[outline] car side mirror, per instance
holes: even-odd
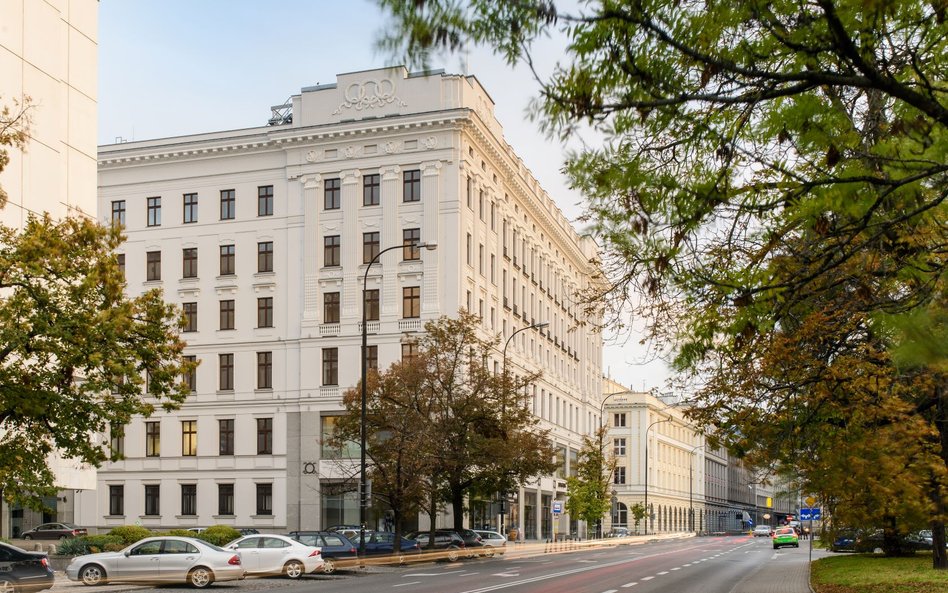
[[[125,557],[129,557],[131,553],[130,551],[125,551],[124,554]]]

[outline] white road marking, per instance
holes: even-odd
[[[403,578],[415,577],[428,576],[439,576],[447,574],[453,574],[463,572],[460,570],[455,570],[453,571],[448,571],[437,573],[411,573],[403,575]]]
[[[667,571],[662,571],[657,573],[658,576],[669,574],[669,572]]]
[[[491,576],[510,577],[514,577],[519,576],[519,573],[505,572],[501,573],[495,573]]]
[[[778,555],[776,552],[774,552],[771,558],[773,560],[777,559]]]
[[[676,571],[681,569],[681,567],[675,567],[670,569],[672,571]]]
[[[683,567],[686,567],[691,566],[691,563],[687,563],[689,564],[684,564]]]
[[[393,585],[393,587],[398,587],[410,585],[417,584],[421,583],[421,581],[415,581],[413,582],[409,582]]]
[[[610,589],[612,590],[607,590],[602,593],[618,593],[618,590],[616,589]]]
[[[641,581],[647,581],[651,580],[655,578],[654,576],[648,576],[646,577],[642,577]]]
[[[462,577],[467,576],[471,576],[479,574],[479,572],[467,572],[469,573],[464,573],[457,575]]]
[[[585,559],[581,559],[583,560],[578,560],[579,563],[594,563],[598,562],[597,560]]]
[[[633,582],[629,583],[622,585],[623,588],[627,588],[635,586],[639,583],[636,582]]]

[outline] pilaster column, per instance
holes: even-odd
[[[380,169],[382,217],[381,242],[380,248],[384,249],[401,243],[399,205],[400,193],[401,169],[396,165]],[[396,251],[382,256],[387,262],[378,262],[374,268],[390,272],[383,275],[382,286],[380,287],[381,317],[386,318],[400,317],[401,297],[398,281],[398,263],[402,258],[401,252]]]
[[[442,189],[441,169],[443,164],[439,161],[421,163],[422,179],[423,222],[422,241],[436,241],[440,246],[445,246],[449,238],[440,236],[440,209]],[[436,314],[440,311],[439,300],[440,296],[439,283],[439,263],[442,259],[441,253],[445,252],[443,247],[422,257],[424,274],[421,309],[422,315],[426,317],[432,314]],[[457,241],[456,237],[449,240]]]
[[[342,306],[341,316],[345,322],[355,322],[361,319],[362,262],[363,246],[362,228],[360,222],[360,209],[362,204],[361,187],[362,173],[358,170],[341,171],[341,207],[343,214],[343,229],[341,241],[341,262],[343,270],[343,292],[341,296]]]
[[[301,180],[303,199],[302,210],[304,218],[303,263],[304,285],[304,307],[302,321],[303,327],[313,327],[317,325],[318,299],[318,279],[320,239],[318,229],[318,215],[322,185],[322,178],[319,174],[305,175]]]

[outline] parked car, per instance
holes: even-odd
[[[768,525],[759,525],[754,528],[753,533],[753,537],[771,537],[773,532],[772,528]]]
[[[477,535],[481,538],[482,545],[484,546],[484,554],[488,556],[492,556],[496,553],[497,554],[503,555],[506,549],[507,538],[495,531],[481,530],[474,530]]]
[[[196,588],[204,588],[215,582],[243,579],[245,574],[240,555],[194,538],[185,537],[162,536],[142,539],[120,551],[84,555],[75,558],[66,568],[66,577],[89,586],[95,586],[118,581],[135,581],[161,583],[187,583]]]
[[[849,528],[844,528],[837,531],[830,546],[830,550],[833,552],[855,552],[855,542],[859,532],[855,529]]]
[[[254,528],[239,528],[238,531],[241,535],[250,535],[259,534],[258,530]]]
[[[779,527],[775,529],[772,538],[773,548],[776,549],[785,546],[799,547],[798,535],[793,527],[786,526],[788,527]]]
[[[431,552],[433,556],[439,559],[444,559],[450,562],[456,562],[464,553],[466,545],[465,540],[457,533],[452,530],[436,530],[434,534],[434,539],[431,540],[429,531],[417,531],[409,533],[407,537],[417,541],[422,551]]]
[[[243,536],[225,545],[225,549],[238,551],[247,574],[282,574],[291,579],[298,579],[304,574],[308,574],[322,569],[323,563],[320,548],[301,543],[287,536],[271,534],[260,534]]]
[[[331,531],[340,532],[348,530],[351,531],[351,530],[358,531],[361,529],[361,525],[353,525],[338,525],[332,526],[326,529],[326,531]],[[367,531],[371,531],[368,528]]]
[[[7,593],[15,593],[34,592],[51,588],[54,583],[54,572],[51,567],[46,552],[30,552],[9,544],[0,543],[0,591]]]
[[[366,531],[365,551],[367,556],[381,557],[388,556],[392,556],[393,560],[401,564],[405,563],[409,556],[421,553],[421,547],[418,542],[413,539],[406,537],[402,537],[400,541],[400,551],[396,557],[394,550],[395,535],[393,532],[379,531]],[[357,531],[354,538],[349,538],[358,549],[359,543],[359,535]]]
[[[859,533],[856,537],[853,545],[854,551],[862,553],[878,553],[884,550],[884,532],[881,528],[876,530]],[[932,541],[918,535],[918,533],[911,533],[898,536],[898,545],[903,551],[912,552],[932,549]]]
[[[69,523],[45,523],[33,528],[21,534],[21,538],[27,540],[60,540],[74,537],[87,535],[87,530]]]
[[[358,548],[353,542],[340,533],[328,531],[292,531],[286,535],[303,544],[320,548],[323,561],[323,573],[330,574],[335,573],[341,563],[344,566],[358,558]]]
[[[628,537],[632,534],[629,529],[625,527],[614,527],[607,533],[605,537],[610,538]]]

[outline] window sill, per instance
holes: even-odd
[[[259,514],[251,515],[251,519],[260,520],[267,519],[271,520],[274,519],[274,515],[272,513],[270,514]]]

